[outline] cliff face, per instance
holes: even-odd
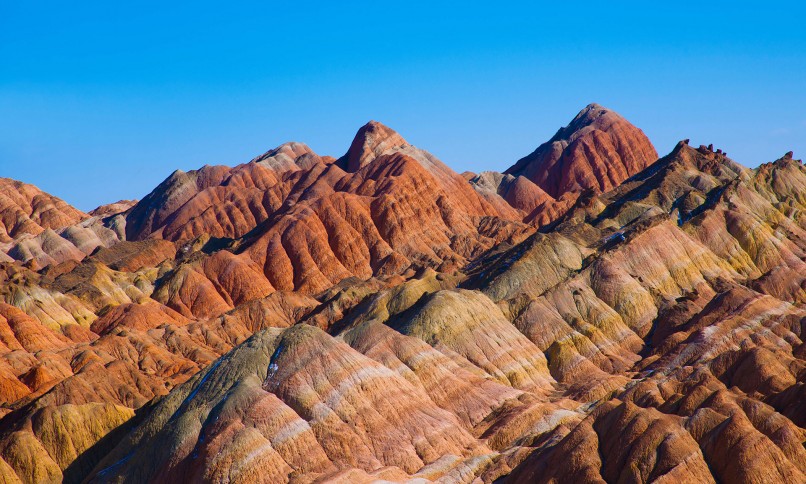
[[[613,113],[591,105],[549,143],[559,154],[517,163],[509,173],[459,174],[375,121],[360,129],[346,154],[338,159],[317,155],[300,143],[285,144],[243,165],[174,173],[138,204],[120,202],[85,215],[51,200],[59,215],[37,218],[35,209],[19,209],[39,227],[9,236],[8,248],[52,232],[51,239],[37,239],[40,255],[0,260],[0,477],[9,482],[331,481],[548,482],[803,482],[806,478],[804,382],[806,375],[806,168],[790,154],[750,171],[718,152],[681,143],[659,161],[641,133]],[[79,228],[113,235],[102,245],[80,244]],[[591,178],[572,167],[598,165]],[[66,253],[54,240],[68,241],[78,252]]]

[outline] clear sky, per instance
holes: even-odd
[[[752,167],[794,149],[796,157],[806,157],[806,8],[803,1],[757,2],[764,7],[741,6],[739,2],[420,2],[176,2],[24,1],[0,2],[0,175],[30,182],[85,210],[123,198],[141,198],[175,169],[191,169],[207,164],[239,164],[288,140],[304,141],[320,154],[343,155],[358,127],[373,118],[397,130],[410,142],[430,151],[458,171],[502,170],[552,136],[585,105],[594,101],[616,110],[644,130],[663,155],[681,138],[691,138],[692,145],[713,143],[739,162]]]

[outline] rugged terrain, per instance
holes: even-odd
[[[319,156],[302,143],[287,143],[239,166],[208,166],[186,173],[178,170],[140,201],[122,201],[84,213],[28,184],[1,178],[0,203],[0,478],[5,482],[372,482],[806,482],[806,167],[790,153],[754,169],[744,168],[717,149],[680,142],[662,159],[642,132],[613,111],[590,104],[552,138],[504,172],[457,173],[386,126],[372,121],[360,129],[343,157]]]

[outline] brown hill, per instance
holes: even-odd
[[[0,178],[0,242],[9,242],[24,234],[37,235],[48,229],[57,230],[74,224],[87,217],[84,213],[72,207],[62,200],[44,192],[34,186],[6,178]]]
[[[461,177],[431,155],[408,144],[395,132],[375,122],[360,129],[347,154],[337,162],[316,156],[302,144],[286,145],[236,168],[208,167],[186,174],[176,172],[128,213],[126,228],[130,240],[160,237],[184,243],[200,238],[238,239],[233,242],[221,241],[229,250],[210,254],[203,249],[194,257],[188,257],[164,278],[154,297],[187,316],[210,316],[277,290],[300,291],[309,294],[320,292],[348,277],[387,276],[430,266],[452,271],[500,242],[520,240],[532,231],[510,206],[495,207],[476,193]],[[362,160],[349,166],[356,171],[345,171],[340,165],[350,160]],[[186,252],[199,245],[190,244],[181,249]]]

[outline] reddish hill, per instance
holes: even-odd
[[[37,235],[48,229],[57,230],[74,224],[89,216],[56,197],[41,191],[35,186],[6,178],[0,178],[0,243],[10,241],[24,234]]]
[[[547,142],[539,146],[536,150],[513,165],[505,173],[528,178],[553,197],[558,199],[563,193],[591,188],[604,192],[617,186],[623,181],[647,167],[658,158],[657,152],[644,133],[615,112],[596,104],[590,104],[575,117],[568,126],[562,128]]]
[[[26,263],[35,268],[40,268],[69,261],[79,261],[99,247],[108,247],[119,241],[120,235],[112,228],[106,226],[102,219],[115,214],[116,210],[125,209],[125,205],[118,204],[110,206],[100,207],[97,214],[87,214],[71,206],[66,202],[31,185],[5,178],[0,178],[0,261],[10,261],[14,260]]]
[[[0,261],[0,481],[5,482],[604,482],[806,482],[806,437],[806,168],[790,154],[750,171],[717,151],[680,142],[670,154],[623,180],[642,163],[627,150],[630,129],[605,110],[590,107],[558,135],[560,153],[553,166],[560,180],[576,180],[568,191],[551,192],[524,174],[459,174],[378,122],[363,126],[342,158],[321,157],[300,143],[287,143],[237,167],[210,167],[172,175],[135,207],[124,201],[37,234],[22,233],[3,247],[21,259]],[[573,168],[601,163],[607,183],[622,183],[604,192]]]
[[[302,144],[286,145],[246,164],[229,169],[225,167],[205,167],[193,173],[175,173],[128,213],[127,232],[132,240],[161,237],[183,243],[202,236],[235,239],[230,248],[235,253],[225,258],[220,254],[210,257],[203,254],[181,265],[164,279],[164,288],[157,292],[160,301],[175,309],[199,315],[244,302],[236,293],[259,297],[278,289],[302,291],[309,294],[321,291],[348,277],[386,276],[429,267],[453,270],[500,242],[520,240],[533,230],[519,221],[520,215],[508,205],[494,206],[474,191],[467,181],[430,154],[408,144],[398,133],[374,121],[359,130],[347,153],[339,161],[315,155]],[[255,292],[235,289],[248,286],[260,289]],[[197,298],[192,304],[186,298]]]

